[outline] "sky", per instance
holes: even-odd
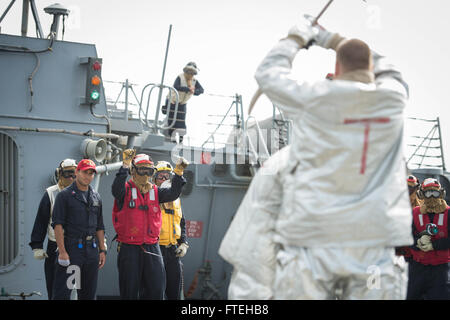
[[[161,82],[164,58],[170,24],[172,29],[164,84],[171,85],[188,61],[196,62],[200,70],[197,78],[205,90],[205,94],[191,99],[188,103],[187,125],[190,142],[194,145],[201,145],[220,118],[216,115],[223,115],[230,106],[236,93],[242,95],[245,114],[257,86],[254,76],[257,66],[276,42],[287,35],[288,31],[304,13],[316,16],[328,0],[279,0],[275,1],[259,0],[230,0],[226,1],[204,0],[181,1],[177,0],[155,1],[133,0],[58,0],[72,12],[66,21],[64,41],[91,43],[96,45],[98,56],[103,59],[102,77],[105,81],[105,92],[108,99],[115,101],[121,87],[119,83],[128,78],[139,98],[144,84]],[[410,88],[410,96],[406,111],[406,116],[432,119],[440,117],[445,157],[450,168],[450,107],[448,102],[450,63],[450,42],[448,36],[450,25],[448,14],[450,3],[444,0],[421,1],[417,0],[335,0],[320,20],[321,25],[348,38],[359,38],[367,42],[372,49],[388,57],[402,73]],[[313,82],[324,78],[327,73],[334,71],[334,51],[313,47],[299,52],[294,62],[293,72],[299,79]],[[20,35],[22,1],[17,1],[0,26],[2,33]],[[261,97],[252,113],[259,120],[272,115],[272,105],[267,98]],[[51,23],[51,16],[43,12],[43,8],[56,1],[36,0],[44,35],[48,34]],[[408,121],[406,127],[407,136],[426,133],[429,127],[416,121]],[[30,15],[28,36],[35,36],[35,29]],[[10,0],[0,0],[0,10],[2,14]],[[157,106],[152,97],[152,107]]]

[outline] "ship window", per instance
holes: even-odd
[[[0,267],[11,264],[18,254],[18,245],[19,241],[18,232],[18,194],[17,190],[18,182],[18,153],[17,146],[13,140],[7,135],[0,133]]]

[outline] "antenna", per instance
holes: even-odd
[[[62,16],[64,21],[66,15],[67,16],[68,16],[70,11],[59,3],[57,3],[44,8],[45,12],[51,15],[53,15],[53,20],[49,36],[53,35],[54,38],[57,39],[57,35],[59,26],[60,17]],[[63,37],[64,35],[64,22],[63,24]]]
[[[170,24],[169,29],[167,42],[165,54],[163,69],[162,74],[161,82],[159,86],[159,91],[157,105],[157,109],[156,116],[154,122],[154,132],[157,133],[158,131],[157,125],[158,125],[159,112],[161,104],[162,94],[164,86],[163,87],[164,82],[166,66],[167,62],[169,48],[170,44],[170,40],[172,31],[172,24]]]

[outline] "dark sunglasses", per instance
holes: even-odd
[[[137,167],[135,166],[136,173],[141,176],[147,175],[148,176],[152,176],[155,170],[154,168],[144,167]]]
[[[75,176],[75,172],[76,171],[72,170],[61,171],[61,176],[65,178],[73,178],[77,177]]]

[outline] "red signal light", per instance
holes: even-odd
[[[92,64],[93,69],[97,71],[101,69],[101,64],[97,61],[95,62],[94,62],[93,66]]]

